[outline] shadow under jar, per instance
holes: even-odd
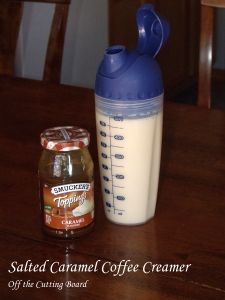
[[[93,162],[90,154],[88,148],[90,136],[87,130],[76,127],[56,127],[45,130],[41,135],[41,144],[43,149],[39,164],[39,171],[40,193],[42,216],[42,223],[44,232],[52,236],[64,238],[77,238],[91,231],[94,224],[94,191],[93,168]]]

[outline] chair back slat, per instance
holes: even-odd
[[[65,33],[66,29],[68,13],[69,9],[69,5],[56,4],[55,11],[53,19],[52,28],[49,39],[48,48],[47,52],[43,78],[44,80],[54,82],[60,82],[60,77],[62,61],[64,44]]]
[[[66,29],[70,0],[25,0],[27,1],[19,0],[1,0],[0,3],[0,75],[5,75],[14,76],[16,50],[20,26],[22,18],[24,2],[30,2],[50,3],[55,4],[55,10],[51,27],[45,61],[43,76],[43,80],[60,83],[61,68],[63,53],[65,33]]]
[[[213,38],[215,7],[225,7],[225,0],[201,0],[201,23],[200,38],[199,61],[198,89],[198,97],[197,102],[198,106],[204,107],[211,108],[211,87],[212,75],[213,43]]]
[[[23,10],[23,4],[18,2],[14,2],[10,3],[10,1],[2,0],[0,7],[0,74],[6,75],[13,76],[14,72],[15,60],[16,48],[18,37],[20,24],[21,22]]]

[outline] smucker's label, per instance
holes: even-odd
[[[54,229],[73,229],[82,228],[88,225],[93,222],[94,216],[94,182],[90,183],[76,183],[54,186],[50,186],[45,183],[43,187],[44,211],[44,219],[45,225]]]
[[[51,189],[51,193],[55,195],[60,194],[65,192],[80,191],[89,191],[90,189],[90,183],[75,183],[77,184],[72,184],[62,185],[54,187]]]

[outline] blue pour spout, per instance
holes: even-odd
[[[111,99],[142,99],[156,96],[163,92],[163,86],[161,72],[155,58],[158,53],[167,40],[170,32],[170,26],[166,19],[155,12],[153,4],[143,4],[138,10],[136,16],[139,37],[136,49],[132,50],[126,49],[126,46],[117,45],[106,49],[105,54],[97,73],[95,90],[97,95]]]

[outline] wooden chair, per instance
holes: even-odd
[[[212,67],[212,61],[213,39],[214,17],[215,12],[215,8],[225,8],[225,0],[201,0],[201,25],[200,42],[199,65],[199,70],[198,93],[198,100],[197,102],[198,106],[206,107],[211,108],[211,89]]]
[[[50,33],[44,67],[43,80],[60,83],[60,78],[61,68],[65,33],[70,0],[24,0],[26,1],[18,0],[1,0],[0,7],[0,74],[3,75],[14,76],[16,47],[23,10],[23,5],[25,1],[30,2],[34,2],[51,3],[55,4],[55,10]]]

